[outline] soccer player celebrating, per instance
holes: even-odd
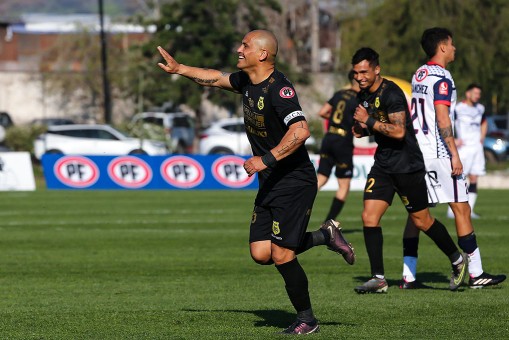
[[[320,160],[317,172],[318,184],[318,190],[327,183],[333,167],[335,166],[335,174],[338,184],[338,189],[333,200],[328,214],[325,220],[336,219],[343,207],[349,192],[351,180],[353,173],[353,142],[352,127],[354,122],[353,118],[353,114],[358,104],[357,94],[360,90],[358,84],[353,78],[353,73],[351,70],[348,75],[351,85],[349,89],[337,91],[328,102],[323,105],[319,112],[320,117],[328,120],[328,129],[321,144],[320,155]]]
[[[354,119],[360,124],[353,127],[354,136],[359,138],[373,133],[378,146],[374,156],[375,162],[368,175],[364,191],[364,208],[362,214],[364,238],[371,268],[372,279],[354,289],[358,293],[381,293],[387,291],[388,285],[384,275],[383,252],[383,237],[380,223],[382,217],[392,202],[395,192],[399,195],[414,224],[428,235],[449,259],[453,267],[451,281],[454,285],[454,289],[458,288],[464,278],[466,261],[452,240],[444,225],[430,215],[427,197],[424,162],[414,134],[407,103],[403,91],[394,83],[380,76],[379,54],[370,48],[360,48],[352,58],[354,77],[359,84],[361,91],[358,96],[360,103],[355,112]]]
[[[481,97],[482,88],[477,84],[470,84],[465,93],[465,100],[457,104],[454,112],[455,124],[455,140],[459,155],[463,165],[464,174],[468,176],[468,190],[469,204],[471,208],[471,219],[479,219],[478,215],[473,212],[477,197],[477,186],[478,176],[485,176],[485,161],[483,145],[488,129],[488,124],[485,115],[485,107],[479,102]],[[447,214],[448,218],[455,218],[452,210],[449,206]]]
[[[425,30],[421,39],[421,45],[430,60],[418,69],[412,79],[412,96],[411,107],[413,124],[420,149],[423,153],[427,174],[426,179],[430,204],[448,203],[454,213],[459,246],[468,255],[469,287],[474,288],[481,288],[487,286],[499,284],[506,279],[506,275],[491,275],[483,271],[482,262],[471,219],[471,211],[468,201],[468,194],[466,182],[463,173],[463,166],[454,139],[450,113],[454,108],[456,100],[456,90],[451,74],[445,68],[450,62],[454,61],[456,48],[453,43],[452,34],[448,29],[435,27]],[[404,259],[403,280],[400,288],[415,288],[418,242],[419,230],[415,228],[413,219],[409,218],[405,229],[403,241],[404,253]]]
[[[244,121],[248,138],[254,155],[245,162],[244,169],[250,177],[258,172],[259,187],[252,216],[250,230],[250,253],[256,263],[264,265],[274,264],[285,282],[287,294],[297,313],[297,320],[282,333],[291,334],[307,334],[319,331],[319,325],[312,311],[306,274],[295,256],[317,245],[326,245],[332,250],[342,255],[348,264],[353,264],[355,259],[353,249],[344,239],[335,221],[330,220],[323,224],[316,232],[306,232],[317,189],[316,174],[303,142],[310,136],[307,122],[300,106],[294,87],[286,77],[274,67],[278,46],[276,38],[271,32],[264,30],[255,30],[246,34],[237,50],[239,72],[229,74],[216,70],[193,67],[178,63],[164,48],[158,47],[160,53],[167,62],[158,64],[165,72],[184,76],[203,86],[212,86],[235,92],[243,96]]]

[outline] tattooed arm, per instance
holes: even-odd
[[[290,125],[288,130],[278,145],[270,151],[274,157],[276,161],[278,161],[294,153],[305,141],[310,135],[310,133],[307,121],[302,120]],[[262,162],[262,157],[254,156],[249,159],[244,163],[244,167],[248,175],[251,176],[255,173],[266,169],[268,167]]]
[[[272,153],[278,161],[288,156],[296,151],[305,141],[310,135],[310,133],[307,121],[302,120],[297,122],[290,125],[289,129],[283,137],[281,141],[275,148],[271,150]]]
[[[401,140],[404,138],[406,131],[406,120],[405,111],[396,112],[388,114],[389,122],[385,123],[380,122],[369,116],[365,108],[361,105],[359,105],[356,110],[354,114],[354,119],[361,123],[363,123],[370,127],[370,129],[378,132],[389,137],[399,140]],[[370,119],[371,121],[371,127],[370,124]]]
[[[162,63],[158,63],[159,67],[168,73],[181,75],[190,79],[202,86],[217,87],[228,90],[234,91],[229,79],[230,73],[222,72],[217,70],[193,67],[178,63],[169,53],[159,46],[158,51],[165,60],[166,64]]]
[[[451,154],[452,171],[451,174],[454,175],[460,175],[463,173],[463,169],[462,165],[457,149],[454,138],[451,121],[449,115],[449,107],[443,104],[438,104],[434,106],[436,114],[438,129],[439,134],[444,141],[449,150]]]

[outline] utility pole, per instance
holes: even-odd
[[[101,51],[101,59],[102,73],[103,85],[104,107],[104,120],[107,124],[111,123],[112,113],[111,97],[109,79],[108,75],[107,52],[107,44],[106,37],[104,29],[104,19],[103,0],[98,0],[99,4],[100,31]]]
[[[319,38],[319,11],[318,0],[312,0],[310,4],[311,8],[310,7],[311,35],[311,72],[319,72],[320,70],[319,49],[320,51]]]

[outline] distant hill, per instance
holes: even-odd
[[[81,0],[2,0],[0,3],[0,16],[4,19],[12,19],[19,18],[20,14],[31,13],[73,14],[80,13],[98,13],[98,0],[89,0],[85,1]],[[148,9],[145,4],[146,1],[134,0],[104,0],[104,10],[106,14],[114,18],[119,17],[125,17],[137,14],[146,14]]]

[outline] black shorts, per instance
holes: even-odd
[[[317,172],[327,177],[329,177],[334,166],[335,166],[335,176],[338,178],[353,178],[353,147],[344,144],[344,137],[331,134],[326,134],[322,142],[320,153],[320,159]]]
[[[395,192],[399,195],[403,204],[408,212],[415,212],[420,211],[428,207],[428,196],[424,170],[412,173],[396,174],[388,174],[373,167],[367,177],[364,193],[364,200],[382,200],[391,205]]]
[[[317,185],[309,185],[303,187],[287,188],[276,194],[273,199],[261,206],[255,205],[251,221],[249,242],[269,240],[273,243],[286,248],[298,248],[307,229],[313,205],[317,192]]]

